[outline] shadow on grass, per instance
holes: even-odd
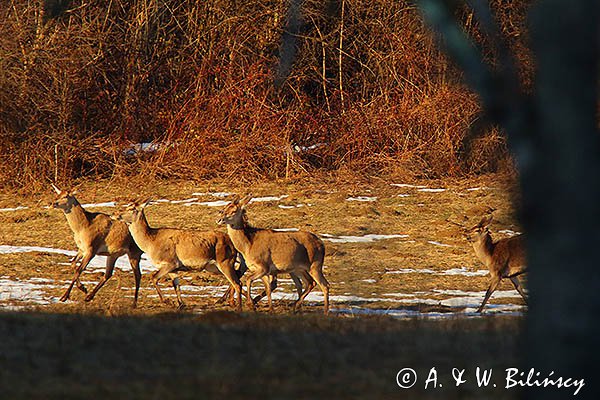
[[[221,311],[200,315],[172,313],[148,317],[121,316],[117,317],[76,314],[10,313],[0,315],[0,398],[27,398],[61,399],[82,398],[173,399],[226,398],[231,399],[280,398],[515,398],[518,393],[514,391],[479,389],[474,382],[469,382],[456,389],[450,373],[453,367],[468,369],[464,376],[472,377],[477,366],[503,371],[507,367],[518,366],[518,343],[523,319],[492,317],[474,320],[458,319],[439,321],[413,320],[395,320],[385,317],[350,318],[346,316],[239,314]],[[404,367],[415,368],[420,378],[411,390],[401,390],[396,383],[396,373]],[[436,367],[443,388],[424,390],[425,379],[431,367]]]

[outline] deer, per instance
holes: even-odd
[[[77,190],[62,190],[52,183],[53,188],[57,195],[52,204],[52,208],[62,210],[69,226],[73,233],[74,239],[78,250],[71,263],[71,267],[74,271],[74,275],[70,284],[60,299],[63,303],[69,299],[74,285],[86,295],[84,300],[88,303],[112,276],[117,259],[123,255],[127,254],[135,279],[135,291],[133,305],[135,309],[137,303],[141,279],[140,260],[143,252],[136,244],[129,232],[127,225],[103,213],[86,211],[76,199]],[[107,257],[104,275],[89,294],[80,280],[80,276],[95,255],[102,255]]]
[[[178,308],[183,309],[185,305],[182,299],[179,279],[182,272],[189,271],[200,271],[205,270],[214,274],[222,274],[234,289],[237,296],[237,312],[241,311],[242,307],[241,294],[241,285],[235,267],[235,263],[238,253],[227,234],[216,231],[204,231],[188,229],[166,228],[154,228],[150,227],[145,214],[145,208],[151,202],[149,199],[142,203],[132,202],[126,209],[130,215],[129,231],[137,245],[147,254],[154,265],[160,269],[151,275],[151,279],[161,301],[167,303],[158,284],[161,278],[168,277],[172,279],[172,284],[177,297]],[[239,269],[246,270],[244,266]]]
[[[508,278],[527,304],[527,298],[519,280],[518,276],[527,272],[524,238],[522,234],[511,237],[493,241],[489,230],[489,226],[493,218],[491,214],[482,218],[479,223],[466,231],[467,240],[472,244],[476,256],[488,269],[491,275],[490,282],[482,303],[476,312],[482,313],[484,308],[490,297],[497,288],[502,279]]]
[[[262,279],[264,284],[268,302],[269,311],[273,313],[273,307],[271,294],[273,282],[279,273],[289,273],[292,277],[296,276],[304,281],[306,287],[293,306],[295,312],[306,297],[318,283],[324,296],[324,313],[328,315],[329,307],[329,284],[322,272],[325,254],[325,247],[323,241],[313,233],[305,231],[291,232],[274,231],[269,229],[256,228],[250,225],[246,213],[246,207],[252,198],[251,194],[241,199],[237,194],[232,201],[220,211],[220,218],[216,221],[220,225],[226,225],[228,234],[237,250],[242,254],[247,263],[249,276],[246,281],[247,287],[246,293],[248,306],[255,311],[255,306],[251,296],[251,287],[254,280]]]

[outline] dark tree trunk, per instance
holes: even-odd
[[[598,129],[599,16],[597,0],[570,2],[559,0],[543,0],[534,4],[530,16],[532,43],[536,66],[536,81],[533,95],[520,94],[511,60],[500,40],[488,9],[479,1],[473,3],[481,23],[495,42],[500,55],[500,68],[493,69],[484,63],[480,55],[460,29],[445,2],[432,0],[421,0],[420,4],[428,20],[443,37],[450,54],[463,69],[470,84],[479,92],[490,120],[504,127],[519,170],[522,194],[521,217],[528,241],[530,303],[524,352],[523,369],[535,368],[541,380],[554,370],[554,377],[585,379],[585,385],[578,397],[600,399],[600,386],[594,380],[600,352],[596,348],[600,335],[600,263],[596,253],[600,251],[600,137]],[[574,391],[566,389],[532,388],[525,391],[527,398],[538,399],[568,398]]]

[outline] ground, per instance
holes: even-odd
[[[491,208],[495,209],[492,230],[495,239],[519,232],[511,200],[519,196],[512,179],[493,174],[473,179],[412,182],[376,180],[358,183],[300,180],[242,185],[222,182],[138,182],[100,181],[81,184],[77,197],[92,210],[113,213],[120,207],[105,203],[150,197],[156,201],[146,210],[150,225],[204,229],[223,229],[215,224],[221,203],[229,198],[228,193],[251,194],[260,199],[248,207],[249,222],[258,227],[307,229],[322,236],[326,245],[325,275],[331,284],[332,314],[322,317],[322,299],[317,287],[299,314],[292,314],[289,305],[294,297],[288,277],[283,277],[276,291],[276,315],[268,315],[263,303],[257,313],[236,314],[229,305],[213,305],[226,286],[224,278],[204,273],[188,277],[183,290],[187,307],[182,312],[160,303],[147,277],[153,266],[144,261],[141,294],[137,309],[131,308],[133,277],[125,262],[91,303],[84,303],[82,294],[74,289],[71,302],[57,302],[71,276],[67,251],[76,249],[63,213],[47,207],[54,197],[51,190],[33,197],[6,192],[0,195],[0,305],[6,312],[0,320],[0,329],[9,340],[0,345],[0,364],[19,366],[1,374],[2,387],[18,382],[8,393],[15,397],[77,397],[102,392],[128,398],[166,397],[177,398],[197,397],[200,386],[209,395],[254,398],[265,390],[272,396],[312,398],[322,396],[385,398],[396,396],[435,397],[435,390],[424,391],[424,378],[435,365],[446,380],[446,396],[515,398],[516,391],[480,389],[472,382],[452,390],[451,368],[507,368],[519,364],[518,340],[525,306],[509,282],[503,283],[483,318],[474,313],[486,289],[488,277],[456,224],[473,225]],[[396,372],[405,367],[415,368],[421,379],[414,389],[402,391],[395,382]],[[89,285],[98,281],[102,273],[102,260],[97,260],[82,279]],[[164,292],[174,301],[171,285],[163,282]],[[31,246],[46,248],[28,252]],[[32,387],[32,380],[44,385]]]

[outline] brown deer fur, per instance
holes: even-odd
[[[140,262],[142,252],[133,240],[125,223],[111,218],[105,214],[85,211],[75,197],[75,191],[63,191],[52,185],[58,196],[53,203],[54,208],[63,210],[68,224],[73,232],[78,251],[71,265],[75,272],[72,281],[60,300],[65,301],[69,299],[72,288],[77,282],[77,287],[84,293],[88,292],[80,281],[80,276],[95,255],[102,255],[107,256],[105,273],[103,277],[89,294],[85,296],[85,301],[91,301],[97,292],[106,282],[112,276],[116,260],[122,255],[127,254],[135,279],[135,292],[133,306],[136,307],[141,279]]]
[[[519,235],[494,242],[488,228],[492,220],[492,215],[485,217],[476,225],[468,231],[468,240],[471,242],[477,257],[483,264],[487,266],[491,276],[490,283],[482,303],[476,312],[482,312],[485,305],[494,291],[495,291],[502,279],[506,278],[510,279],[516,289],[527,303],[527,298],[519,281],[518,276],[526,272],[526,255],[523,235]]]
[[[149,226],[143,209],[149,202],[140,205],[135,203],[129,207],[132,219],[128,229],[138,246],[145,252],[159,270],[152,274],[152,281],[162,302],[166,302],[158,285],[159,280],[166,276],[173,278],[173,286],[175,290],[179,307],[184,306],[179,285],[179,272],[191,270],[206,270],[213,273],[220,273],[224,275],[235,290],[238,298],[238,311],[241,311],[241,286],[235,268],[235,263],[237,252],[227,234],[215,231],[200,231],[188,229],[160,228],[153,228]]]
[[[221,217],[217,223],[227,225],[227,231],[235,247],[243,256],[246,261],[250,275],[247,279],[247,299],[250,307],[255,308],[251,298],[251,287],[253,280],[262,279],[264,283],[270,310],[273,310],[271,295],[272,280],[278,273],[293,273],[304,281],[307,287],[294,305],[295,310],[318,283],[324,295],[324,312],[328,314],[329,304],[329,284],[324,276],[322,271],[325,253],[325,249],[322,240],[312,233],[304,231],[294,232],[279,232],[271,230],[251,227],[247,221],[245,207],[251,199],[250,195],[241,200],[237,197],[221,211]]]

